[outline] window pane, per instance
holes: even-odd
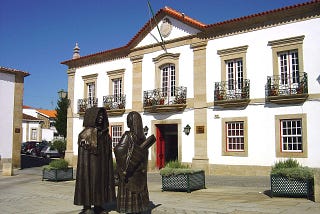
[[[294,119],[290,120],[281,120],[281,132],[282,150],[285,151],[302,151],[302,136],[301,131],[302,127],[300,127],[301,123],[301,119]]]

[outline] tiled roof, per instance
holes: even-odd
[[[169,7],[165,7],[159,10],[154,17],[150,19],[130,41],[126,45],[121,47],[100,52],[88,55],[82,57],[61,62],[61,64],[65,64],[69,66],[69,67],[76,66],[78,62],[82,62],[81,64],[87,64],[98,61],[104,59],[108,57],[118,58],[127,56],[130,52],[130,48],[133,48],[135,44],[137,44],[143,36],[149,33],[150,28],[149,27],[150,23],[158,22],[166,15],[172,16],[180,21],[185,23],[204,32],[208,32],[208,30],[214,30],[218,27],[222,27],[231,24],[236,25],[241,22],[257,18],[263,17],[267,15],[276,16],[277,13],[285,12],[294,9],[305,6],[313,6],[314,3],[314,10],[319,10],[319,6],[320,0],[313,0],[308,2],[285,7],[277,9],[255,14],[238,18],[216,23],[212,24],[206,25],[188,16]]]
[[[24,71],[10,68],[0,66],[0,71],[3,72],[15,74],[21,74],[25,77],[30,75],[29,73]]]
[[[38,112],[47,116],[50,118],[55,118],[56,116],[56,110],[50,110],[40,109],[36,109]]]
[[[246,16],[241,17],[233,19],[220,22],[212,24],[207,25],[206,28],[209,28],[213,26],[222,25],[233,22],[238,22],[243,20],[250,19],[255,17],[259,17],[271,14],[274,14],[283,11],[285,11],[299,7],[312,4],[315,3],[320,2],[320,0],[314,0],[307,2],[285,7],[276,9],[263,12]]]
[[[37,118],[30,115],[26,114],[23,113],[23,120],[34,121],[44,121],[41,119]]]

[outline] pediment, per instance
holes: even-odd
[[[150,30],[140,41],[135,47],[140,47],[161,43],[163,38],[164,42],[187,36],[194,35],[200,32],[200,30],[194,27],[176,19],[169,16],[164,16],[157,25],[150,22]],[[160,36],[161,33],[162,39]],[[157,27],[158,24],[158,29]]]

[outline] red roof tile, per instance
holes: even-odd
[[[40,109],[36,109],[37,111],[43,114],[48,116],[50,118],[55,118],[56,116],[56,110],[50,110]]]

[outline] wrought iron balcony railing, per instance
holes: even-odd
[[[267,97],[276,96],[287,96],[303,94],[308,94],[308,78],[307,73],[304,72],[298,75],[286,76],[282,75],[270,76],[267,77],[266,91],[266,95]]]
[[[143,103],[144,107],[163,105],[165,105],[186,104],[187,88],[183,86],[179,86],[181,87],[175,87],[173,90],[164,88],[156,89],[152,90],[144,91],[144,101]]]
[[[215,102],[220,101],[226,101],[245,100],[243,99],[248,100],[250,96],[250,80],[246,79],[243,79],[243,81],[228,81],[216,82],[215,85],[214,96],[214,100]]]
[[[119,94],[121,95],[113,95],[103,96],[103,106],[104,106],[106,110],[112,110],[125,109],[126,103],[126,96],[123,94]]]
[[[97,107],[98,103],[98,98],[85,98],[83,99],[78,99],[78,113],[85,113],[86,109],[93,107]]]

